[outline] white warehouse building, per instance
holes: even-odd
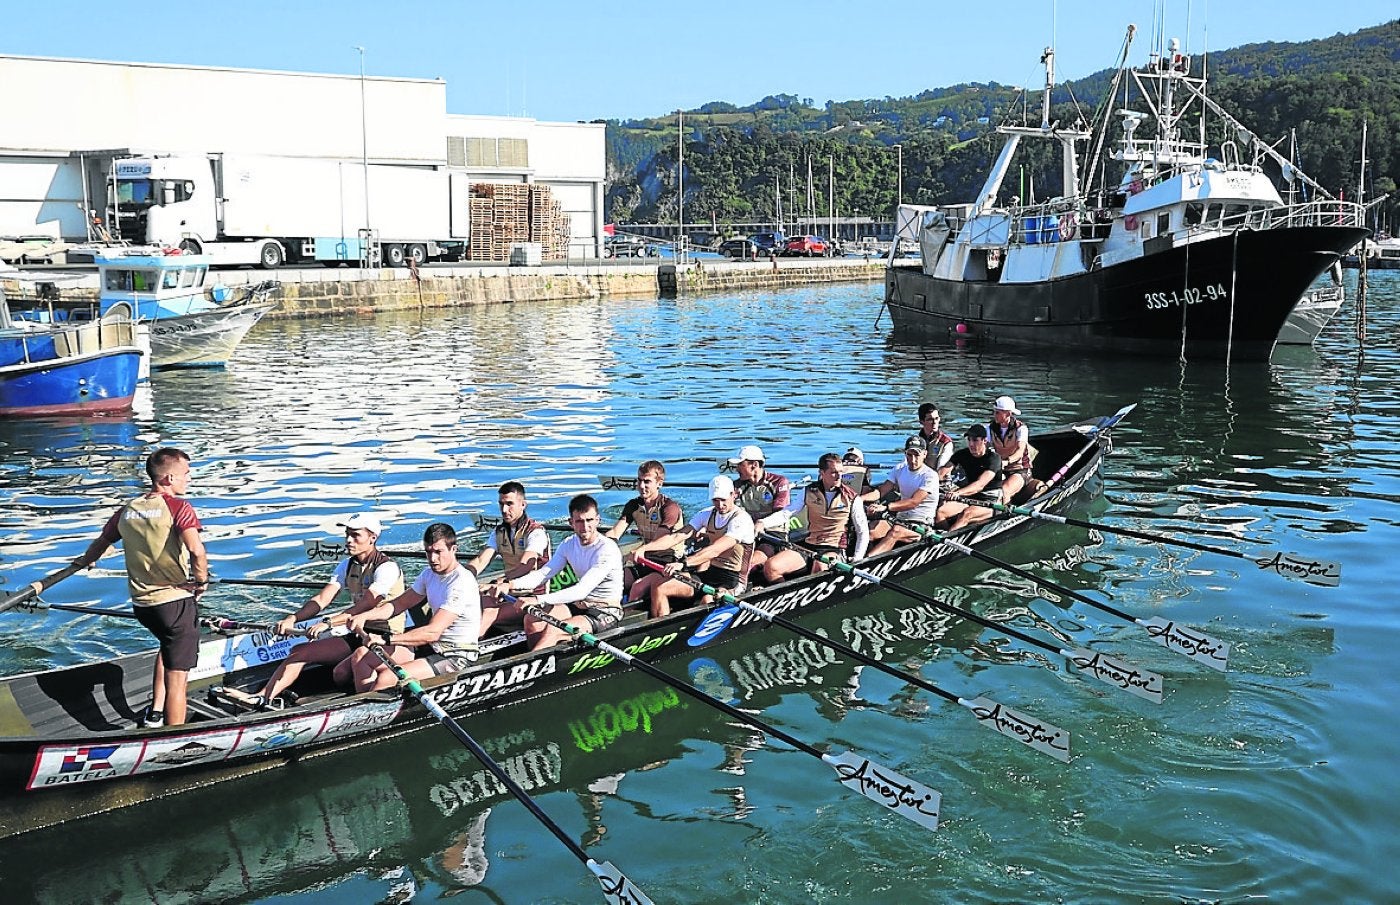
[[[0,134],[0,237],[40,237],[79,243],[93,237],[92,211],[103,217],[116,159],[235,155],[338,161],[364,183],[358,217],[374,222],[369,179],[360,163],[451,174],[452,184],[507,183],[548,186],[566,218],[569,257],[598,257],[601,251],[605,160],[604,125],[546,122],[525,118],[450,114],[446,108],[446,83],[440,80],[249,70],[213,67],[44,58],[0,55],[0,108],[6,112]],[[465,204],[452,202],[453,229],[467,229]]]

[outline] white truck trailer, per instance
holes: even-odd
[[[108,224],[114,224],[122,239],[207,254],[215,264],[257,264],[268,268],[288,263],[380,262],[393,266],[437,260],[462,260],[469,236],[470,191],[466,173],[428,166],[369,164],[368,175],[360,161],[209,153],[134,157],[115,160],[109,189]]]

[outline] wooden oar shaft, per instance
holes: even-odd
[[[447,714],[401,666],[395,662],[379,643],[371,642],[366,647],[396,676],[404,691],[410,694],[421,704],[471,752],[511,793],[522,804],[579,860],[586,863],[590,860],[586,852],[543,811],[532,798],[457,721]]]
[[[319,590],[325,586],[325,582],[318,582],[298,580],[267,579],[227,578],[211,578],[209,584],[214,585],[219,584],[235,586],[267,587],[272,588],[303,589],[310,589]]]
[[[44,591],[55,584],[85,568],[85,564],[74,562],[67,566],[36,581],[19,591],[0,601],[0,614],[37,597]]]

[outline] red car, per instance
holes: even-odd
[[[829,249],[827,243],[819,237],[810,235],[794,236],[787,240],[783,249],[783,254],[787,256],[805,256],[810,257],[827,255]]]

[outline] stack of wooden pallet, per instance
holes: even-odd
[[[511,246],[517,243],[536,242],[541,244],[543,259],[561,259],[567,257],[571,232],[569,219],[548,186],[529,185],[521,183],[476,183],[471,186],[471,232],[468,255],[471,260],[486,261],[508,261]]]

